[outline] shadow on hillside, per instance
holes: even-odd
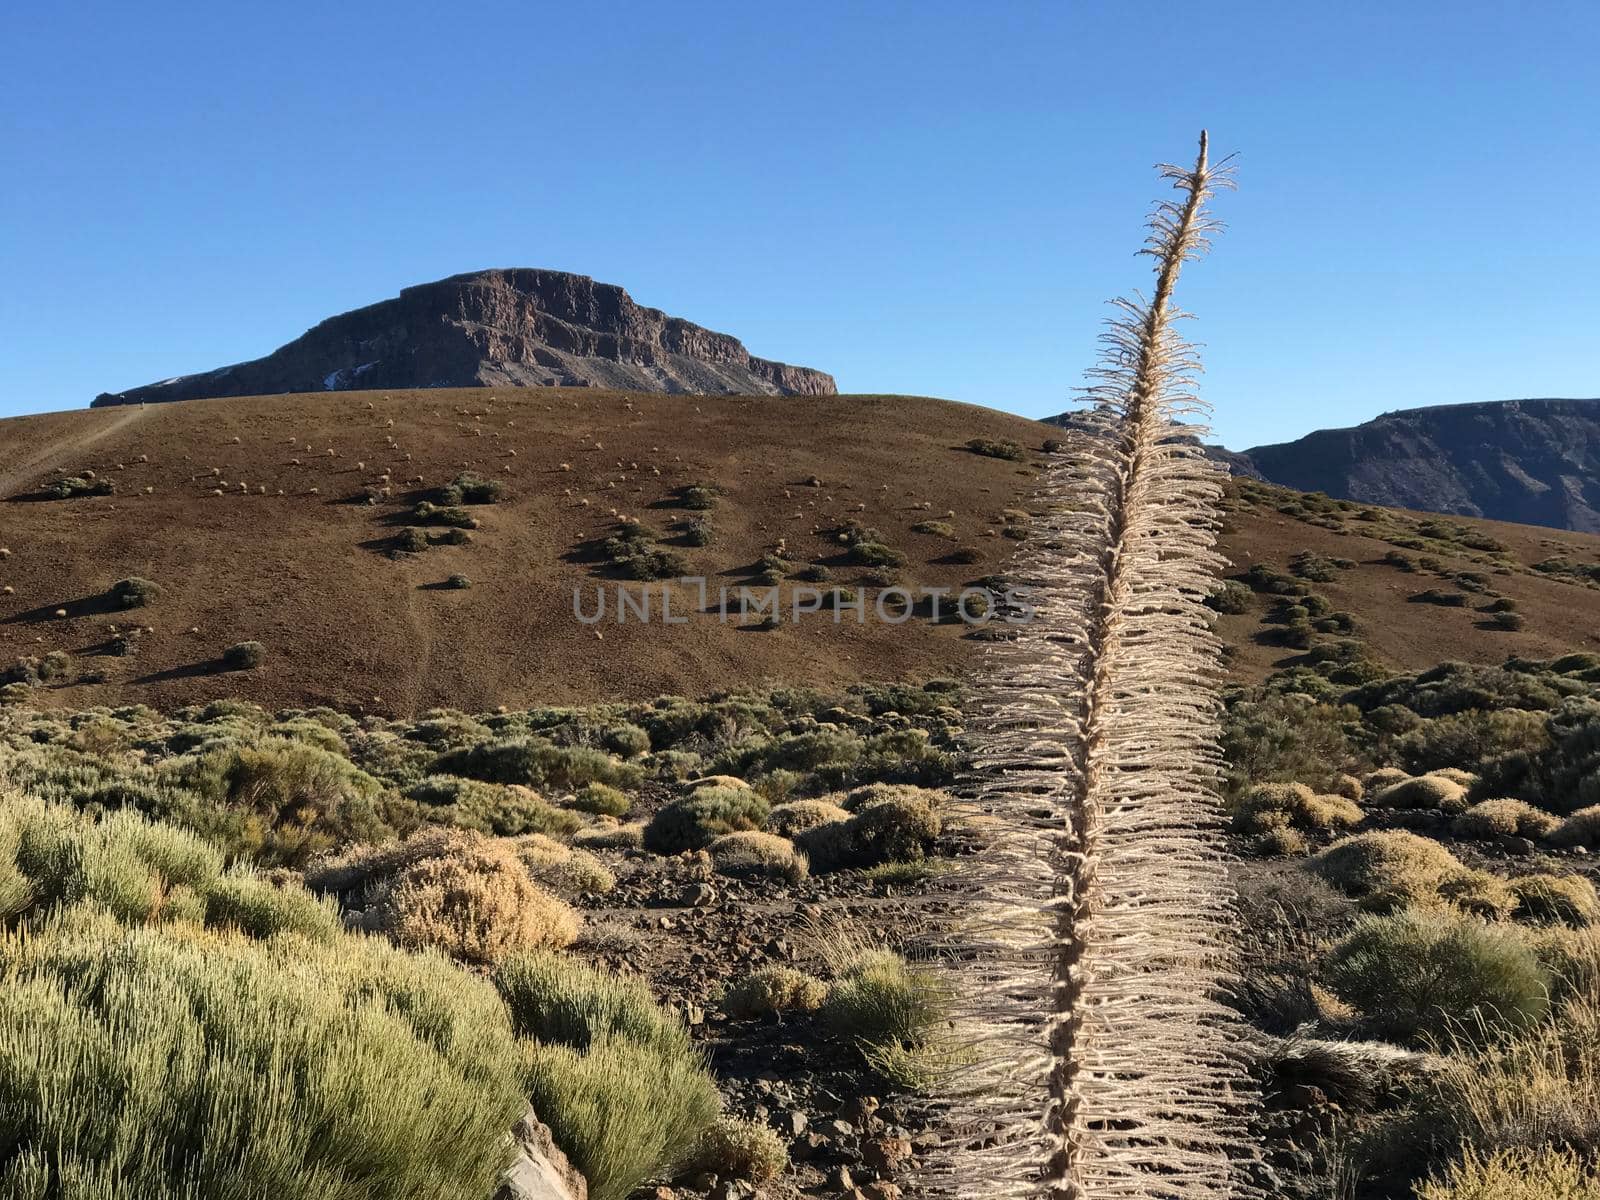
[[[194,678],[226,673],[231,669],[220,657],[195,663],[175,667],[134,678],[131,682],[137,685],[160,683],[174,680]]]
[[[138,610],[129,610],[104,592],[68,601],[46,604],[5,618],[4,624],[25,624],[64,619],[56,616],[58,611],[65,611],[66,619],[74,619],[115,614],[129,614]]]

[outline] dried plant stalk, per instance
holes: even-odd
[[[1173,291],[1183,264],[1203,252],[1214,226],[1203,208],[1228,171],[1209,164],[1204,133],[1195,166],[1160,168],[1179,196],[1155,208],[1144,253],[1156,259],[1156,287],[1149,301],[1118,301],[1089,397],[1096,405],[1042,482],[1043,528],[1024,572],[1034,616],[1013,641],[997,643],[981,682],[971,807],[999,832],[959,885],[973,912],[953,946],[970,999],[962,1018],[977,1061],[946,1103],[953,1137],[937,1181],[959,1197],[1047,1197],[1051,1200],[1204,1200],[1255,1195],[1239,1171],[1248,1091],[1236,1018],[1217,998],[1226,974],[1225,942],[1232,911],[1216,802],[1219,649],[1203,602],[1223,561],[1214,551],[1221,474],[1194,444],[1196,353],[1174,333]]]

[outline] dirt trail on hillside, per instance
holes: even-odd
[[[48,444],[21,462],[0,473],[0,498],[8,498],[31,479],[40,469],[67,452],[81,450],[116,432],[142,416],[146,410],[143,406],[129,406],[126,411],[103,423],[96,429],[76,433],[72,436],[60,438]]]

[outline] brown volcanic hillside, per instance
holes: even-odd
[[[831,375],[752,356],[738,339],[637,304],[623,288],[559,270],[511,269],[478,271],[404,289],[398,297],[330,318],[264,358],[96,397],[94,406],[300,392],[414,388],[579,386],[697,394],[828,395],[838,391]]]
[[[953,588],[1001,569],[1016,543],[999,535],[1007,509],[1025,508],[1048,427],[1006,414],[943,401],[898,397],[826,397],[780,408],[758,398],[644,397],[580,390],[469,390],[266,397],[59,414],[0,421],[0,585],[0,664],[61,649],[75,656],[71,682],[39,689],[43,702],[75,707],[142,702],[163,706],[236,695],[281,705],[317,703],[405,714],[441,704],[470,708],[698,692],[773,682],[830,684],[865,679],[925,678],[974,668],[983,643],[961,625],[834,622],[824,613],[768,630],[702,613],[683,624],[581,624],[572,616],[573,589],[606,583],[584,547],[612,527],[611,509],[662,529],[698,515],[710,518],[715,539],[703,548],[667,543],[716,584],[746,582],[760,557],[784,538],[792,564],[828,563],[836,583],[859,588],[867,568],[849,565],[832,531],[850,519],[879,529],[886,544],[907,555],[906,583]],[[1427,517],[1382,510],[1383,524],[1359,521],[1348,508],[1266,488],[1232,514],[1223,547],[1241,570],[1258,561],[1282,568],[1304,548],[1356,564],[1317,589],[1357,617],[1371,652],[1397,666],[1419,668],[1449,657],[1494,663],[1514,654],[1543,657],[1598,645],[1600,590],[1531,569],[1560,552],[1579,565],[1600,563],[1600,538],[1485,522],[1457,522],[1505,548],[1490,555],[1451,541],[1426,540],[1441,572],[1478,571],[1519,604],[1527,624],[1516,632],[1493,630],[1476,610],[1406,602],[1412,592],[1448,585],[1437,575],[1405,573],[1382,560]],[[391,555],[418,498],[464,470],[505,480],[507,498],[468,510],[480,523],[469,544]],[[1260,595],[1247,614],[1222,618],[1240,679],[1257,678],[1297,654],[1274,642]],[[154,605],[124,614],[101,598],[110,583],[132,574],[156,581],[164,593]],[[90,471],[115,483],[114,495],[33,500],[51,478]],[[269,661],[256,672],[220,672],[216,659],[225,646],[249,638],[266,644]],[[1022,463],[966,450],[972,437],[1015,440],[1030,449]],[[701,482],[724,489],[710,512],[681,508],[677,490]],[[128,658],[109,653],[130,623],[154,626]],[[388,472],[394,494],[371,506],[363,501]],[[953,526],[954,539],[911,527],[933,519]],[[976,563],[950,561],[958,544],[978,550]],[[441,586],[456,573],[473,580],[468,590]],[[678,588],[678,615],[694,597]]]

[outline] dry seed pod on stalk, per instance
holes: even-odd
[[[973,1064],[953,1077],[942,1115],[950,1135],[931,1182],[963,1198],[1021,1197],[1061,1200],[1217,1200],[1261,1195],[1245,1178],[1250,1091],[1240,1052],[1241,1025],[1217,997],[1227,977],[1225,942],[1232,912],[1216,801],[1219,652],[1203,602],[1223,561],[1214,551],[1221,472],[1195,446],[1195,352],[1174,331],[1173,291],[1183,264],[1201,254],[1216,227],[1203,208],[1229,170],[1209,163],[1205,134],[1194,166],[1159,168],[1178,194],[1155,208],[1144,252],[1156,260],[1156,286],[1149,300],[1118,301],[1088,397],[1094,404],[1047,471],[1036,504],[1038,532],[1020,573],[1034,614],[1014,641],[995,643],[978,687],[972,808],[996,834],[956,884],[971,914],[950,946],[965,997],[960,1021]]]

